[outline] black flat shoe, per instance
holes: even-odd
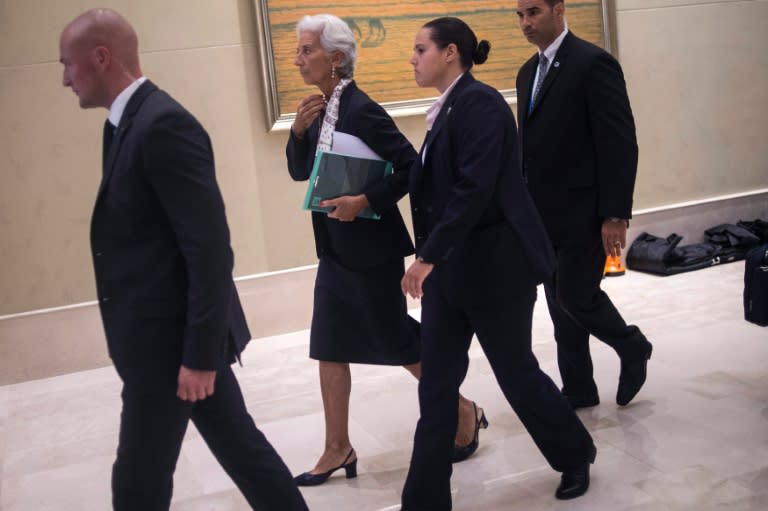
[[[313,474],[310,472],[305,472],[294,478],[295,483],[299,486],[316,486],[325,483],[334,471],[343,468],[345,469],[347,479],[355,478],[357,475],[356,464],[357,466],[357,459],[350,462],[347,462],[354,452],[352,448],[342,463],[342,464],[326,472],[318,474]]]
[[[581,496],[588,490],[590,481],[590,465],[594,462],[596,455],[596,449],[593,445],[586,463],[574,469],[563,471],[561,478],[561,482],[555,493],[556,498],[562,500],[572,499]]]
[[[617,405],[626,406],[638,393],[646,380],[647,372],[647,365],[652,353],[652,344],[646,341],[647,345],[646,349],[632,360],[621,361],[621,369],[616,398]]]
[[[484,411],[481,412],[481,416],[477,419],[477,407],[475,402],[473,402],[473,407],[476,420],[475,429],[473,439],[468,445],[464,446],[454,445],[452,460],[453,463],[457,463],[465,460],[475,453],[479,446],[479,429],[487,429],[489,423],[485,416]]]

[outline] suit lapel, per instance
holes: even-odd
[[[429,146],[447,123],[452,113],[453,104],[466,87],[475,81],[474,77],[467,71],[456,84],[447,98],[433,124],[432,128],[428,133],[421,150],[420,155],[424,150],[425,146]],[[427,160],[429,157],[429,151],[427,151]]]
[[[535,77],[535,70],[538,63],[538,53],[523,65],[520,72],[519,83],[519,87],[517,91],[518,111],[518,124],[522,127],[528,115],[528,107],[533,86],[532,81]]]
[[[559,75],[561,70],[566,64],[570,39],[573,37],[570,31],[566,35],[551,64],[550,65],[544,81],[538,95],[532,111],[528,115],[528,117],[535,115],[541,104],[545,102],[547,93],[551,86]],[[529,90],[527,96],[527,100],[525,106],[529,104],[531,91]],[[538,65],[539,59],[537,55],[533,69]],[[535,79],[535,71],[533,74]]]
[[[123,142],[130,129],[134,118],[140,107],[149,94],[157,90],[156,86],[147,79],[136,91],[131,97],[125,109],[119,124],[116,129],[112,140],[107,149],[106,138],[104,146],[107,151],[103,157],[103,175],[101,184],[99,190],[99,195],[103,191],[111,176]]]
[[[429,161],[432,156],[431,147],[437,136],[447,124],[452,114],[453,105],[456,99],[466,87],[475,81],[474,77],[469,72],[465,72],[461,78],[456,84],[447,98],[434,122],[432,127],[427,133],[418,154],[417,160],[411,170],[410,187],[411,193],[418,196],[422,187],[424,176],[429,166]],[[426,151],[426,159],[423,153]]]
[[[347,115],[348,111],[348,107],[351,102],[350,98],[356,93],[357,89],[355,81],[354,80],[348,84],[342,93],[339,99],[339,105],[338,118],[336,124],[337,127],[345,125],[345,119]]]

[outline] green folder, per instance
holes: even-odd
[[[315,159],[302,209],[321,212],[330,212],[333,207],[320,207],[319,203],[323,200],[346,195],[357,195],[363,193],[373,185],[379,182],[393,172],[393,163],[388,161],[364,158],[331,152],[319,151]],[[379,219],[380,215],[374,212],[369,206],[359,212],[358,217],[373,219]]]

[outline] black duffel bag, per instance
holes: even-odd
[[[661,238],[648,233],[643,232],[632,242],[626,257],[626,265],[629,269],[667,276],[695,270],[719,264],[725,260],[721,258],[722,248],[711,243],[701,243],[679,246],[682,237],[674,233],[665,238]]]

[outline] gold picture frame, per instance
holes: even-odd
[[[421,2],[346,0],[306,0],[299,4],[291,0],[254,0],[258,21],[268,127],[269,131],[287,129],[295,117],[295,108],[301,99],[317,91],[305,85],[294,65],[296,42],[295,24],[306,14],[331,13],[347,21],[358,39],[358,55],[355,77],[358,86],[394,116],[423,113],[436,96],[434,89],[421,89],[415,83],[409,61],[416,32],[426,22],[439,16],[454,16],[462,18],[472,27],[479,39],[491,41],[492,49],[487,63],[473,68],[473,73],[480,79],[500,90],[511,103],[515,100],[515,79],[518,69],[536,50],[522,35],[517,18],[515,0],[425,0]],[[608,0],[580,0],[573,3],[566,3],[566,18],[570,29],[579,36],[612,51],[616,45],[611,36]]]

